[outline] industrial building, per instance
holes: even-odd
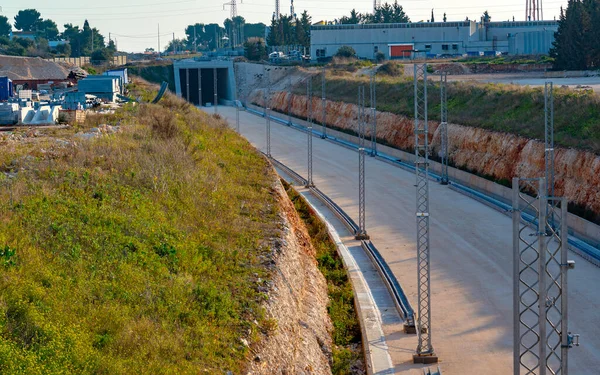
[[[469,21],[459,22],[432,22],[379,24],[315,25],[311,27],[311,55],[313,59],[331,57],[344,45],[353,47],[359,58],[374,58],[378,52],[383,53],[386,59],[472,55],[493,55],[502,53],[512,55],[531,55],[548,54],[554,40],[554,34],[558,28],[558,21],[477,22]]]
[[[95,96],[104,101],[113,102],[117,100],[117,95],[121,93],[121,78],[118,76],[112,76],[97,75],[93,76],[89,76],[83,79],[78,82],[78,91]]]
[[[200,61],[189,59],[174,62],[174,76],[175,80],[176,94],[181,97],[194,104],[203,106],[208,104],[215,105],[215,81],[217,88],[217,104],[232,104],[235,99],[236,86],[234,74],[233,62],[229,60]],[[214,74],[216,71],[216,78]]]

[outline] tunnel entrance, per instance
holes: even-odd
[[[227,61],[203,62],[198,62],[192,61],[179,63],[175,66],[176,86],[177,95],[195,105],[206,106],[209,102],[214,106],[215,98],[215,94],[214,87],[216,70],[217,92],[217,101],[219,105],[229,105],[233,103],[234,97],[234,90],[235,80],[233,76],[233,64]]]

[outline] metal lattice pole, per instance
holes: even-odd
[[[545,169],[545,179],[547,190],[547,196],[554,197],[554,111],[553,88],[553,82],[546,82],[545,85],[544,105],[545,123],[545,147],[544,151]],[[554,216],[551,212],[550,218],[552,224],[553,222]]]
[[[291,113],[292,95],[292,84],[291,75],[288,75],[288,94],[287,107],[288,121],[288,125],[292,125]]]
[[[414,66],[415,126],[414,130],[415,136],[416,201],[417,245],[418,309],[417,322],[418,345],[414,357],[414,363],[432,363],[437,361],[432,344],[431,321],[431,310],[430,265],[429,220],[429,186],[428,177],[429,161],[427,95],[427,64]]]
[[[213,68],[213,78],[214,102],[214,112],[216,115],[217,111],[218,100],[218,96],[217,89],[218,91],[217,74],[217,68]]]
[[[370,79],[370,95],[371,117],[371,147],[370,156],[376,156],[377,154],[376,130],[377,126],[376,109],[376,89],[375,70],[373,70]]]
[[[313,149],[312,140],[313,136],[312,127],[312,80],[310,76],[307,81],[307,119],[308,123],[307,132],[307,152],[308,156],[307,175],[307,180],[306,187],[314,187],[313,176]]]
[[[449,160],[448,128],[447,109],[447,73],[442,72],[440,82],[440,96],[441,120],[440,127],[441,149],[441,165],[442,169],[441,174],[441,184],[446,186],[449,182],[448,168]]]
[[[528,374],[543,375],[547,374],[568,375],[568,348],[578,344],[578,335],[571,335],[568,331],[568,309],[567,270],[574,267],[574,262],[567,260],[567,238],[568,234],[567,217],[567,202],[565,198],[546,197],[545,178],[527,179],[513,178],[513,257],[514,287],[513,296],[514,334],[514,362],[513,366],[515,375]],[[555,227],[550,223],[549,214],[553,214],[560,224]],[[536,221],[528,220],[526,215],[532,216]]]
[[[358,91],[358,101],[357,105],[358,111],[358,115],[357,132],[359,136],[359,150],[358,148],[359,161],[359,226],[358,230],[355,234],[355,238],[361,240],[370,238],[369,237],[366,230],[366,212],[365,208],[366,204],[365,187],[365,129],[366,125],[365,106],[365,93],[364,86],[359,86]]]
[[[265,108],[266,130],[266,153],[268,158],[271,158],[271,128],[270,113],[271,109],[270,107],[271,97],[270,99],[271,91],[271,82],[269,77],[267,80],[267,85],[265,97]]]
[[[327,117],[326,114],[326,69],[324,66],[322,69],[322,75],[321,79],[322,87],[322,120],[322,133],[321,138],[325,139],[327,137],[326,122]]]

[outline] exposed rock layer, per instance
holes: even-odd
[[[509,181],[514,177],[541,177],[544,173],[544,143],[538,140],[534,140],[514,135],[454,124],[448,124],[450,161],[459,167],[501,180]],[[555,155],[556,196],[564,195],[571,201],[600,215],[600,157],[592,153],[573,149],[556,148]],[[377,111],[377,138],[394,147],[406,150],[412,150],[414,143],[414,119],[390,113]],[[357,105],[342,102],[326,101],[327,124],[340,129],[356,131]],[[273,95],[271,106],[278,111],[287,112],[288,99],[291,94],[291,110],[293,115],[303,118],[307,118],[307,100],[305,96],[295,95],[284,92],[278,92]],[[439,122],[429,121],[430,143],[434,153],[440,152],[440,135],[438,131]],[[322,110],[321,97],[312,97],[313,118],[317,122],[322,123]],[[262,95],[255,91],[249,100],[262,105]],[[367,137],[370,136],[370,127],[366,127]],[[371,111],[367,111],[368,118]]]
[[[277,324],[273,331],[266,334],[253,352],[248,374],[306,374],[331,374],[330,364],[332,341],[331,336],[332,326],[327,311],[328,298],[326,281],[318,269],[315,257],[315,252],[306,229],[281,185],[277,183],[275,192],[280,203],[282,215],[282,236],[274,242],[275,260],[273,277],[270,290],[268,291],[267,314]]]

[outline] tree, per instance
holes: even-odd
[[[306,10],[302,14],[300,20],[300,24],[296,23],[296,27],[301,27],[300,37],[298,40],[298,44],[310,49],[310,29],[312,21],[312,17],[308,14]]]
[[[57,40],[59,35],[59,31],[57,26],[55,22],[49,19],[39,21],[36,26],[36,36],[44,38],[48,40]]]
[[[8,37],[9,36],[12,29],[7,17],[3,16],[0,16],[0,36],[4,36]]]
[[[435,22],[434,17],[434,11],[432,8],[431,13],[431,22]]]
[[[591,20],[589,15],[581,1],[577,0],[569,0],[566,11],[561,10],[558,29],[555,34],[555,38],[552,49],[550,51],[550,56],[554,58],[554,68],[564,70],[585,70],[592,59],[590,57],[590,51],[586,49],[590,42],[589,40],[592,36]]]
[[[447,22],[447,18],[446,13],[444,13],[443,18],[443,22]]]
[[[108,50],[113,54],[118,51],[117,50],[115,42],[111,39],[108,44],[106,48]]]
[[[362,22],[363,16],[354,9],[352,9],[349,17],[344,16],[340,18],[339,22],[342,24],[358,24]]]
[[[90,58],[92,62],[111,62],[113,59],[113,53],[107,48],[101,48],[103,49],[98,49],[94,51],[91,55],[91,58]]]
[[[343,46],[339,48],[335,55],[337,57],[349,58],[354,57],[356,56],[356,52],[352,47],[348,46]]]
[[[71,54],[71,45],[68,43],[64,43],[66,44],[60,44],[55,47],[54,53],[65,57],[69,57]]]
[[[68,41],[71,47],[71,57],[77,57],[81,56],[81,47],[80,32],[79,26],[74,26],[70,23],[64,25],[64,30],[61,36],[63,39]]]
[[[255,61],[259,61],[267,58],[266,47],[264,41],[265,40],[261,38],[254,37],[248,38],[244,45],[244,52],[245,56],[248,60]]]
[[[182,51],[185,49],[186,43],[185,39],[175,39],[169,41],[166,47],[165,52],[171,52]]]
[[[26,9],[24,10],[20,10],[14,18],[15,22],[14,25],[17,30],[28,31],[35,31],[36,25],[42,21],[41,15],[37,10],[33,9]]]
[[[491,21],[491,17],[488,12],[487,10],[483,12],[482,19],[484,23],[489,23]]]

